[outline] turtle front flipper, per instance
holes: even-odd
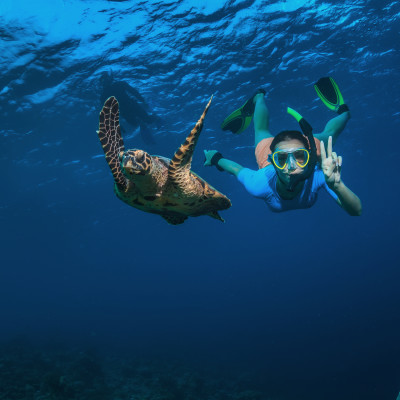
[[[200,118],[188,136],[185,141],[175,153],[170,162],[168,170],[168,178],[170,182],[175,184],[182,187],[182,182],[186,179],[190,171],[193,153],[196,145],[203,126],[205,116],[210,106],[213,97],[212,95]]]
[[[121,190],[126,188],[126,179],[123,173],[120,165],[119,156],[120,152],[124,152],[124,146],[119,123],[119,105],[117,99],[114,97],[110,97],[105,102],[99,116],[99,129],[97,132],[105,154],[106,160],[111,170],[115,182]]]

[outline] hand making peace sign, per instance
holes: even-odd
[[[327,148],[327,155],[323,141],[320,142],[321,160],[321,167],[325,177],[325,180],[329,188],[334,189],[341,181],[341,177],[342,157],[340,156],[338,157],[336,153],[332,151],[332,136],[329,136]]]

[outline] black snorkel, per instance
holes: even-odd
[[[291,175],[289,185],[287,188],[288,191],[293,192],[298,183],[307,179],[313,174],[317,161],[317,151],[315,141],[312,132],[312,128],[310,124],[297,112],[288,106],[287,112],[297,120],[304,135],[308,140],[310,147],[310,158],[307,166],[307,170],[301,174]]]

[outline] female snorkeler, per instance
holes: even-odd
[[[238,134],[245,130],[254,116],[255,139],[255,154],[259,169],[255,171],[244,167],[233,161],[226,159],[216,150],[205,150],[205,166],[216,166],[219,170],[228,172],[236,176],[250,194],[265,201],[269,208],[276,213],[296,209],[310,208],[316,202],[319,189],[324,188],[349,215],[360,216],[362,211],[361,201],[343,182],[341,178],[342,158],[335,153],[332,148],[337,138],[350,118],[349,108],[344,102],[336,82],[331,78],[321,78],[314,87],[325,105],[340,114],[328,122],[323,132],[319,134],[312,135],[312,127],[295,111],[288,107],[288,112],[298,120],[302,131],[283,131],[273,137],[269,130],[269,113],[264,99],[265,91],[260,89],[240,108],[228,116],[222,124],[222,129]]]

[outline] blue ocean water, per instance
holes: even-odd
[[[2,184],[0,199],[0,342],[0,399],[88,398],[61,392],[49,398],[39,376],[19,397],[5,387],[22,377],[22,369],[33,370],[22,354],[11,352],[8,342],[23,340],[25,354],[54,342],[69,348],[87,348],[121,361],[127,355],[153,361],[153,374],[178,360],[186,367],[218,372],[231,384],[229,393],[217,388],[197,392],[181,389],[159,398],[150,392],[143,398],[200,399],[396,399],[400,386],[400,275],[398,258],[399,212],[398,135],[400,131],[400,5],[397,1],[349,0],[343,2],[306,0],[122,1],[90,0],[18,1],[0,0],[0,173]],[[274,215],[261,200],[250,197],[234,177],[203,166],[203,149],[215,149],[246,167],[255,169],[253,127],[238,137],[219,129],[224,117],[244,102],[259,86],[266,89],[273,133],[298,127],[285,110],[290,105],[309,120],[317,133],[333,115],[316,96],[312,85],[321,76],[334,76],[353,115],[335,148],[343,158],[343,180],[363,201],[362,217],[350,217],[324,192],[312,208]],[[221,213],[226,224],[207,217],[191,218],[179,226],[170,226],[161,218],[129,207],[114,197],[112,177],[97,136],[98,119],[105,93],[104,78],[108,74],[115,81],[131,87],[136,119],[132,121],[120,102],[125,146],[171,157],[193,127],[212,94],[214,98],[194,155],[192,169],[231,199],[233,207]],[[101,392],[94,398],[137,399],[128,384],[123,393]],[[48,363],[62,369],[49,354]],[[13,375],[6,365],[13,358]],[[127,385],[121,374],[119,384]]]

